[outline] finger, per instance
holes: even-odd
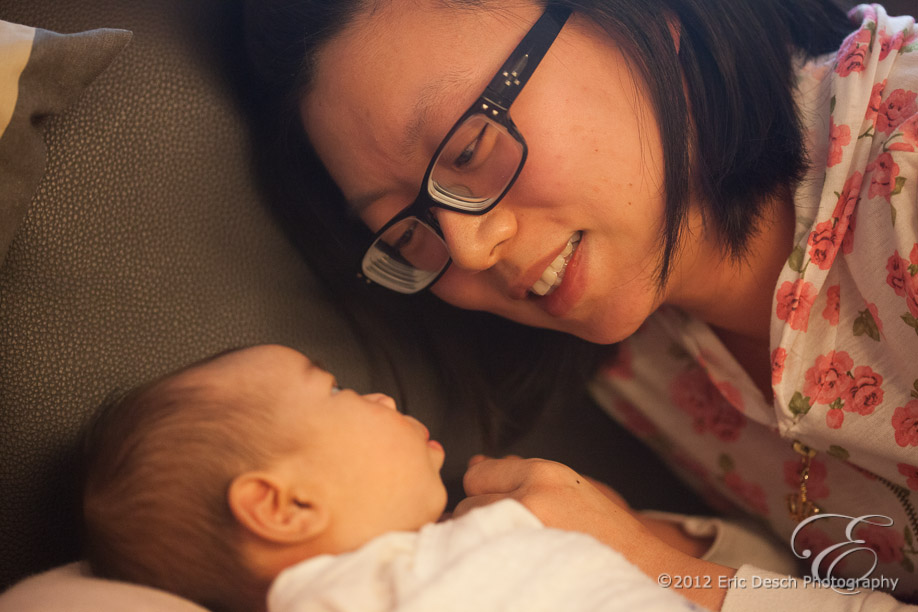
[[[538,467],[542,464],[555,464],[553,462],[537,459],[522,459],[515,457],[498,459],[486,459],[478,462],[468,468],[463,478],[463,486],[467,495],[472,496],[476,495],[500,493],[509,493],[516,490],[531,478]]]
[[[480,495],[465,498],[458,503],[454,509],[452,514],[452,518],[456,518],[465,514],[475,508],[487,505],[506,498],[506,495],[496,494]]]

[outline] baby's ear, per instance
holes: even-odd
[[[287,544],[303,543],[321,534],[328,525],[328,517],[324,506],[311,499],[305,499],[295,496],[289,484],[277,475],[269,472],[253,472],[244,473],[233,480],[228,491],[228,503],[238,522],[252,534],[272,542]]]

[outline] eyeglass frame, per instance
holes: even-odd
[[[438,208],[474,216],[484,215],[493,209],[505,196],[515,183],[525,164],[528,154],[528,145],[509,115],[509,110],[556,39],[571,13],[571,9],[550,4],[511,53],[480,96],[460,117],[444,137],[432,156],[424,175],[419,193],[413,202],[394,216],[375,233],[364,253],[363,260],[382,235],[397,223],[412,217],[432,228],[447,248],[448,258],[439,273],[424,286],[408,294],[425,291],[437,282],[451,265],[452,259],[441,228],[431,209]],[[505,129],[522,146],[522,154],[516,171],[497,198],[480,210],[462,209],[434,199],[430,194],[429,187],[433,171],[443,150],[457,131],[471,116],[482,114]],[[370,282],[376,282],[359,272],[358,277]]]

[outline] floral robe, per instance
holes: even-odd
[[[608,412],[643,439],[719,509],[737,508],[762,520],[786,545],[799,522],[788,510],[788,496],[799,493],[804,457],[792,448],[795,441],[817,452],[808,463],[807,497],[825,513],[850,516],[877,515],[892,518],[893,526],[860,522],[851,534],[876,552],[836,550],[834,576],[882,576],[900,578],[895,596],[918,604],[918,298],[918,29],[911,17],[889,17],[880,5],[861,5],[849,14],[860,27],[845,40],[840,52],[798,65],[797,103],[806,132],[811,169],[795,193],[796,227],[794,248],[775,287],[770,335],[774,400],[769,403],[707,325],[674,309],[662,308],[627,342],[593,385],[594,395]],[[795,538],[795,550],[819,552],[847,540],[844,520],[827,517],[808,524]],[[810,573],[809,560],[800,571]]]

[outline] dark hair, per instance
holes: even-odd
[[[177,375],[205,362],[200,362],[123,394],[113,396],[92,416],[83,433],[82,498],[84,552],[95,575],[142,584],[180,595],[215,612],[249,612],[263,608],[268,585],[248,567],[240,549],[241,533],[227,503],[227,487],[237,474],[267,465],[275,456],[256,441],[270,439],[278,442],[277,428],[271,426],[271,411],[232,409],[238,403],[252,398],[230,398],[212,393],[208,388],[173,384]]]
[[[636,70],[646,84],[659,125],[663,148],[666,208],[658,280],[663,287],[679,242],[691,196],[703,203],[706,223],[716,231],[726,255],[741,259],[769,200],[791,188],[803,176],[807,161],[794,99],[794,58],[814,56],[836,50],[851,27],[842,11],[830,0],[556,0],[549,4],[566,6],[600,24],[629,54]],[[247,3],[247,45],[258,79],[265,157],[263,175],[272,191],[276,211],[319,274],[345,293],[358,291],[354,283],[339,282],[353,276],[370,232],[347,216],[344,200],[303,136],[297,101],[309,85],[318,51],[358,13],[379,0],[253,0]],[[498,359],[496,381],[513,380],[534,392],[523,397],[517,387],[513,394],[531,407],[533,398],[547,398],[546,389],[570,394],[572,386],[556,384],[568,376],[576,385],[589,376],[601,355],[596,348],[555,333],[519,330],[509,323],[494,324],[478,314],[458,314],[426,297],[378,296],[371,301],[381,310],[387,307],[411,320],[414,331],[426,329],[418,323],[425,312],[435,322],[444,316],[463,328],[464,342],[482,326],[484,352]],[[487,6],[490,0],[441,0],[457,6]],[[553,376],[545,376],[530,359],[538,354]],[[673,43],[673,27],[678,33],[678,52]],[[558,358],[568,366],[558,372]]]

